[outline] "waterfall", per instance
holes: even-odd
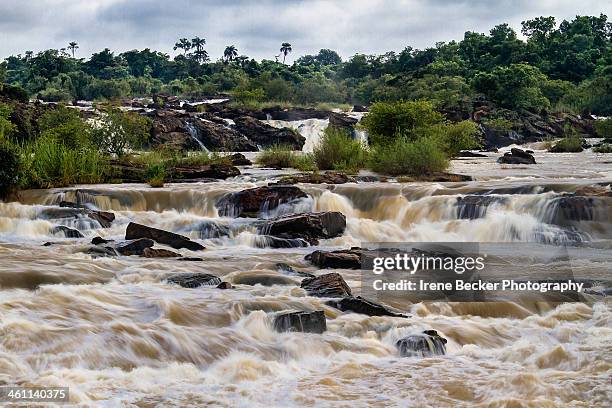
[[[198,137],[198,132],[194,125],[191,123],[187,122],[185,125],[191,138],[195,141],[197,142],[201,149],[207,152],[210,152],[207,148]]]

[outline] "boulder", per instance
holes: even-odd
[[[301,332],[321,334],[327,330],[325,315],[323,311],[315,311],[311,312],[301,311],[295,312],[286,312],[275,316],[273,324],[275,330],[279,332]]]
[[[226,225],[222,225],[217,223],[213,221],[206,221],[202,223],[196,228],[200,234],[200,238],[203,239],[219,238],[229,236],[230,232],[230,228]]]
[[[309,296],[337,298],[342,298],[352,296],[351,289],[339,273],[330,273],[311,278],[307,278],[302,281],[300,286],[305,290]]]
[[[205,146],[210,150],[239,152],[240,151],[259,151],[257,143],[249,139],[242,133],[230,127],[226,124],[221,124],[208,120],[201,119],[192,121],[190,126],[194,136]]]
[[[173,275],[167,278],[167,282],[177,284],[185,288],[196,288],[202,286],[217,286],[222,283],[221,279],[213,275],[205,273],[183,273],[179,274]]]
[[[97,246],[92,246],[87,249],[86,253],[87,253],[95,257],[100,256],[119,256],[119,254],[113,247],[109,246],[105,246],[95,245]]]
[[[289,186],[264,186],[226,194],[215,204],[220,216],[247,217],[258,217],[260,212],[275,209],[281,204],[292,202],[309,196],[297,187]]]
[[[503,164],[536,164],[535,158],[530,154],[520,149],[512,148],[511,152],[507,152],[497,160],[498,163]]]
[[[368,107],[361,105],[354,105],[352,111],[355,112],[367,112],[369,111]]]
[[[265,235],[256,237],[255,246],[259,248],[294,248],[307,247],[309,244],[309,242],[301,238],[282,238],[269,235]]]
[[[183,258],[179,258],[178,261],[195,262],[199,262],[203,261],[203,258],[199,257],[181,257]]]
[[[239,168],[223,163],[213,163],[204,165],[184,167],[176,167],[174,170],[174,176],[173,181],[177,181],[179,182],[184,179],[194,180],[201,179],[226,179],[230,177],[235,177],[241,174]]]
[[[549,218],[547,221],[553,224],[560,225],[566,225],[573,221],[592,221],[594,218],[594,212],[596,204],[596,198],[581,196],[573,196],[565,195],[552,199],[548,204],[548,211]]]
[[[232,284],[228,282],[222,282],[216,286],[216,288],[221,289],[232,289],[234,288]]]
[[[316,266],[322,269],[361,269],[362,264],[361,259],[362,252],[360,248],[354,248],[347,250],[325,251],[318,250],[306,256],[306,259]]]
[[[289,265],[285,263],[277,263],[275,266],[278,271],[285,274],[307,278],[313,278],[316,276],[315,275],[305,272],[295,270],[294,268]]]
[[[427,330],[422,332],[422,334],[416,334],[405,337],[396,342],[396,346],[399,351],[401,357],[428,357],[446,354],[446,346],[447,340],[439,335],[436,330]]]
[[[239,153],[235,153],[231,155],[230,154],[229,158],[231,161],[232,165],[237,166],[247,166],[252,165],[252,162],[243,155],[244,154]]]
[[[145,238],[141,238],[139,239],[135,239],[131,241],[118,244],[115,248],[118,253],[122,255],[128,256],[133,255],[143,255],[145,250],[154,246],[154,240]]]
[[[592,186],[586,185],[588,186],[582,186],[576,189],[574,194],[575,196],[598,197],[612,197],[612,189],[609,184],[606,188],[605,186],[591,185]]]
[[[295,150],[301,150],[305,142],[305,138],[295,131],[288,128],[276,128],[251,117],[243,116],[234,119],[235,123],[235,129],[258,146],[263,147],[269,147],[275,145],[281,145],[288,146]]]
[[[51,233],[55,235],[56,234],[62,233],[66,238],[83,238],[84,236],[81,232],[76,229],[71,228],[61,225],[57,225],[59,226],[56,226],[51,229]]]
[[[148,247],[143,250],[142,256],[149,258],[179,258],[183,256],[178,253],[169,250],[158,248],[154,248]]]
[[[175,249],[185,248],[193,251],[202,250],[206,248],[198,243],[190,240],[190,239],[184,236],[170,232],[143,225],[132,222],[130,222],[126,230],[126,234],[125,239],[132,240],[132,239],[147,238],[152,240],[161,244],[167,245]]]
[[[77,219],[86,217],[98,222],[102,228],[109,228],[114,220],[116,216],[111,212],[91,210],[83,207],[53,207],[44,209],[40,212],[40,216],[45,219],[53,219],[57,220],[62,219]]]
[[[334,127],[339,128],[347,129],[351,131],[358,122],[358,119],[342,113],[335,112],[331,112],[329,118],[329,125]]]
[[[300,238],[313,245],[317,245],[319,239],[327,239],[336,237],[342,235],[346,228],[346,218],[341,212],[320,212],[316,213],[304,213],[284,215],[273,219],[267,220],[258,229],[259,234],[291,239]]]
[[[342,311],[349,311],[370,316],[382,316],[403,317],[407,317],[409,316],[394,312],[383,305],[363,298],[360,296],[355,297],[349,296],[350,297],[345,297],[339,300],[332,300],[327,302],[326,304]]]
[[[186,125],[187,121],[191,120],[191,116],[188,114],[169,109],[158,109],[147,115],[152,120],[151,135],[151,142],[153,146],[166,146],[175,149],[187,151],[188,150],[200,150],[201,148],[197,140],[192,137]]]
[[[488,207],[493,204],[506,202],[507,198],[502,196],[484,195],[469,195],[461,197],[457,197],[457,219],[475,219],[485,217]]]
[[[94,245],[99,245],[109,243],[114,241],[112,240],[102,239],[104,238],[97,236],[93,238],[91,242]]]
[[[479,158],[488,157],[487,155],[480,153],[469,151],[460,151],[457,157],[472,158]]]

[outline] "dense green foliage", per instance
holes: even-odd
[[[367,160],[367,151],[359,140],[353,140],[348,131],[329,126],[325,131],[319,143],[314,149],[313,154],[315,162],[319,170],[341,170],[354,172],[364,167]]]
[[[92,140],[102,152],[109,153],[116,156],[122,156],[128,152],[128,150],[140,148],[147,143],[150,135],[151,121],[147,118],[133,112],[123,112],[116,108],[110,107],[106,107],[103,111],[102,117],[96,121],[92,131]]]
[[[374,171],[386,174],[395,175],[425,175],[443,171],[448,167],[449,162],[448,158],[440,148],[435,140],[428,138],[421,138],[417,140],[411,140],[405,137],[399,137],[389,144],[377,146],[373,150],[370,157],[370,168]]]
[[[608,119],[595,121],[594,125],[593,125],[597,135],[600,137],[605,138],[612,139],[612,118],[606,118]]]
[[[0,66],[0,72],[5,82],[22,87],[32,96],[54,101],[66,101],[80,99],[109,99],[165,93],[193,97],[232,92],[238,102],[249,105],[270,101],[312,105],[320,102],[369,104],[378,101],[410,100],[427,98],[442,112],[469,112],[473,98],[481,93],[508,109],[539,110],[558,107],[563,109],[605,115],[612,114],[612,26],[605,15],[595,16],[578,16],[571,21],[565,20],[558,24],[554,17],[540,17],[522,22],[522,31],[527,41],[522,41],[508,24],[497,25],[487,33],[466,32],[462,40],[437,43],[434,47],[419,50],[408,46],[400,52],[390,52],[380,55],[357,54],[343,62],[334,50],[323,49],[316,55],[300,56],[292,65],[284,64],[292,50],[292,44],[282,43],[277,60],[256,60],[240,54],[236,45],[227,46],[221,58],[211,62],[204,38],[180,39],[175,45],[178,55],[172,59],[166,54],[148,49],[129,51],[117,54],[106,48],[87,59],[78,58],[78,44],[72,42],[67,49],[51,50],[8,57]]]
[[[612,144],[602,144],[601,146],[595,147],[593,148],[593,152],[598,153],[612,153]]]
[[[6,140],[0,139],[0,199],[4,198],[11,190],[20,184],[19,176],[20,178],[21,159],[20,154],[17,148]]]

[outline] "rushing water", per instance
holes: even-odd
[[[324,299],[307,296],[299,286],[300,278],[281,273],[275,265],[282,261],[303,272],[320,273],[303,258],[316,248],[264,249],[249,220],[219,217],[213,203],[225,193],[265,184],[279,174],[250,168],[251,175],[216,183],[172,184],[158,190],[141,185],[107,185],[23,192],[19,201],[0,204],[0,383],[10,384],[70,387],[72,403],[90,406],[394,406],[609,406],[611,398],[612,347],[611,308],[605,298],[594,296],[585,303],[552,304],[408,302],[393,304],[413,316],[407,319],[343,313],[326,305]],[[559,243],[577,244],[575,270],[593,278],[608,280],[612,264],[612,209],[608,198],[597,202],[592,219],[574,224],[571,229],[551,223],[557,197],[588,184],[612,182],[612,164],[589,153],[570,155],[536,153],[537,166],[499,166],[493,158],[454,161],[454,170],[477,175],[477,181],[461,183],[365,183],[330,186],[301,185],[310,197],[296,204],[282,206],[265,216],[298,211],[340,211],[347,216],[347,230],[342,237],[321,241],[320,248],[344,248],[370,241],[473,241],[494,243],[499,252],[508,251],[510,242],[533,242],[530,253],[509,255],[532,260],[558,248]],[[122,240],[130,220],[180,233],[202,242],[208,249],[198,253],[180,250],[183,255],[201,256],[203,263],[133,257],[94,257],[85,253],[93,236]],[[276,333],[271,318],[281,310],[325,310],[328,330],[324,334]],[[399,356],[394,344],[400,337],[432,328],[448,339],[447,355],[427,358]],[[90,219],[53,220],[40,218],[45,209],[64,200],[77,200],[94,208],[114,211],[117,218],[107,230]],[[236,285],[232,291],[206,287],[187,289],[165,283],[165,277],[177,272],[208,272]],[[471,217],[461,218],[457,197],[487,193],[504,198]],[[86,238],[69,240],[49,232],[57,224],[79,228]],[[205,226],[212,221],[230,228],[230,237],[207,239]],[[340,270],[349,285],[358,293],[361,279],[358,271]]]

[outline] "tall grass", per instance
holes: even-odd
[[[320,170],[338,170],[355,172],[364,167],[368,157],[368,153],[360,141],[352,139],[348,131],[330,126],[325,131],[320,142],[314,149],[313,154],[315,163]]]
[[[294,152],[290,146],[279,144],[281,145],[274,145],[266,149],[259,153],[256,159],[257,163],[265,167],[280,168],[295,168],[302,171],[312,171],[316,169],[316,165],[311,154],[305,154],[295,151]]]
[[[404,137],[398,137],[390,144],[377,146],[371,153],[369,164],[369,168],[375,172],[392,175],[425,175],[446,170],[449,164],[449,160],[436,141],[428,138],[423,138],[412,141]]]

